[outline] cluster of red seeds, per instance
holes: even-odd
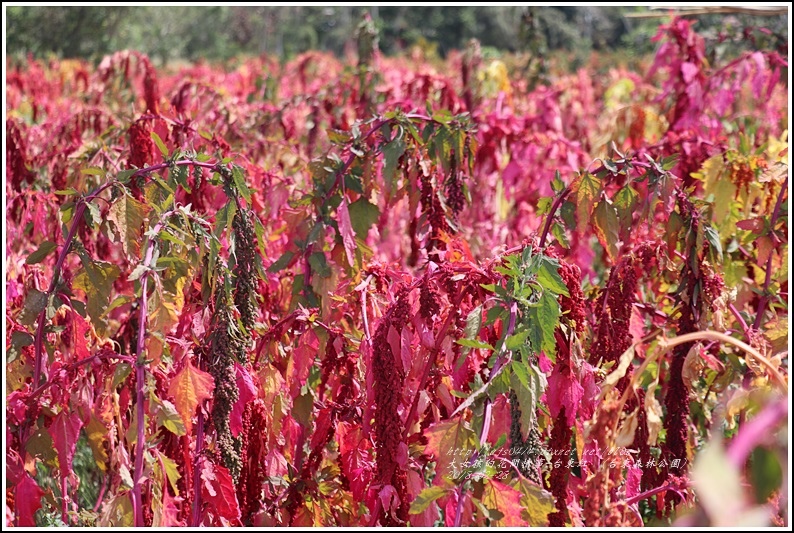
[[[637,276],[634,257],[628,256],[612,269],[607,283],[596,302],[595,309],[598,317],[596,328],[596,338],[591,348],[591,363],[597,365],[601,362],[617,361],[620,356],[631,344],[631,337],[629,329],[632,307],[635,301],[635,293],[637,286]]]
[[[399,333],[409,321],[410,309],[407,290],[399,290],[396,302],[389,307],[380,322],[373,338],[373,368],[375,387],[375,431],[377,458],[377,477],[380,483],[393,485],[402,499],[397,519],[407,521],[408,502],[405,487],[405,473],[397,465],[397,451],[402,438],[402,426],[398,412],[402,399],[404,372],[398,367],[388,339],[389,331],[392,327]],[[390,513],[383,513],[383,525],[397,525]]]
[[[262,492],[265,476],[264,466],[266,453],[266,435],[267,409],[261,398],[247,404],[243,417],[243,429],[241,433],[242,447],[241,453],[242,459],[242,469],[237,486],[237,496],[240,506],[242,523],[246,525],[253,525],[253,517],[261,509],[262,499]]]
[[[142,168],[152,163],[155,146],[151,136],[152,129],[148,120],[141,117],[131,125],[128,132],[130,143],[130,154],[128,162],[129,166],[133,167]]]
[[[555,496],[556,500],[555,504],[557,511],[548,515],[549,522],[549,526],[554,527],[564,527],[566,522],[567,510],[567,504],[566,500],[568,480],[570,473],[569,469],[564,461],[559,461],[559,463],[555,462],[552,468],[549,482],[551,493]],[[572,432],[571,428],[568,424],[565,412],[565,407],[563,407],[555,420],[551,434],[550,448],[553,450],[566,450],[570,448]]]
[[[580,332],[584,329],[586,313],[585,310],[585,300],[581,285],[581,269],[577,265],[562,261],[560,263],[559,273],[568,290],[569,296],[562,296],[560,300],[560,305],[563,312],[567,314],[568,319],[575,324],[575,329]]]

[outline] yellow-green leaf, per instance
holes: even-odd
[[[419,514],[423,512],[436,500],[446,495],[450,489],[440,486],[432,486],[434,487],[424,488],[411,504],[409,512],[411,514]]]

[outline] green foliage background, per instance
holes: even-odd
[[[444,55],[452,49],[463,49],[469,39],[476,38],[486,47],[504,51],[542,54],[551,50],[567,50],[584,59],[591,51],[622,49],[630,54],[643,55],[653,50],[652,39],[660,18],[626,18],[627,13],[648,11],[645,7],[511,7],[379,6],[316,7],[302,6],[280,7],[207,6],[177,7],[68,7],[8,6],[6,13],[6,41],[8,56],[22,57],[30,53],[39,58],[52,54],[62,57],[97,59],[108,53],[126,48],[140,50],[161,63],[173,60],[223,60],[242,54],[269,54],[285,59],[308,50],[326,50],[339,55],[354,49],[355,28],[364,13],[370,13],[379,30],[381,50],[390,55],[418,45],[431,54]],[[749,25],[764,25],[773,32],[759,48],[786,46],[788,35],[786,16],[754,17],[747,15],[710,15],[698,17],[698,31],[715,34],[721,30],[731,37],[726,45],[742,46],[742,29]]]

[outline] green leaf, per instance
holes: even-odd
[[[178,436],[186,435],[186,429],[183,421],[174,404],[167,400],[161,400],[157,414],[157,425],[163,427]]]
[[[578,220],[577,229],[580,235],[584,234],[589,222],[595,200],[600,193],[602,188],[600,180],[595,176],[589,173],[585,172],[578,176],[572,185],[572,190],[574,191],[576,210]]]
[[[532,350],[536,353],[543,351],[553,362],[556,352],[556,341],[554,335],[555,328],[559,325],[560,309],[559,305],[556,299],[550,292],[544,291],[537,305],[530,307],[526,309],[529,332],[529,337]]]
[[[116,178],[120,183],[124,184],[128,183],[130,179],[137,171],[136,169],[128,169],[120,171],[116,174]]]
[[[551,187],[555,194],[559,194],[560,192],[564,190],[565,186],[564,182],[562,181],[560,172],[555,170],[555,176],[551,183]]]
[[[596,233],[599,241],[614,262],[618,259],[619,223],[616,211],[607,198],[604,198],[594,210],[594,218]]]
[[[766,503],[768,499],[774,491],[780,487],[783,481],[781,465],[775,453],[763,447],[758,447],[750,454],[750,476],[755,494],[756,502],[760,504]]]
[[[157,147],[161,153],[164,159],[167,159],[169,154],[168,150],[166,146],[160,137],[156,132],[152,131],[151,133],[151,137]]]
[[[396,190],[396,185],[395,174],[399,160],[406,150],[406,144],[401,136],[397,136],[383,147],[384,158],[383,177],[387,185],[390,195],[393,196]]]
[[[719,262],[720,264],[723,260],[723,255],[722,246],[719,234],[717,232],[710,224],[704,227],[705,232],[705,236],[710,245],[709,248],[714,257],[712,258],[717,260],[713,262]]]
[[[85,204],[87,208],[84,215],[89,226],[94,227],[103,220],[101,214],[99,207],[95,204],[91,202],[86,202]]]
[[[637,205],[639,197],[638,192],[631,187],[628,183],[614,196],[614,205],[620,219],[620,227],[622,232],[627,232],[631,226],[633,212]]]
[[[330,277],[332,273],[331,269],[327,262],[326,257],[324,252],[313,252],[309,257],[309,263],[311,267],[312,271],[320,275],[321,277],[326,278]]]
[[[455,342],[460,345],[469,348],[482,349],[495,350],[490,344],[474,339],[459,339]]]
[[[409,511],[410,514],[419,514],[423,512],[436,500],[446,495],[449,491],[449,489],[441,486],[432,486],[434,487],[424,488],[411,504]]]
[[[104,169],[97,167],[88,167],[90,168],[81,169],[80,173],[84,175],[93,175],[103,177],[105,176],[106,172]]]
[[[42,310],[47,306],[48,298],[47,294],[31,287],[27,294],[22,312],[18,320],[22,325],[32,325],[37,319]]]
[[[54,194],[59,195],[66,196],[73,195],[77,195],[79,194],[77,190],[73,188],[70,187],[62,190],[58,190],[54,192]]]
[[[139,264],[132,272],[127,279],[129,281],[134,281],[140,278],[147,272],[151,270],[151,268],[144,264]]]
[[[505,346],[508,350],[515,351],[524,346],[529,335],[529,329],[523,329],[509,336],[505,340]]]
[[[121,362],[116,365],[114,372],[112,383],[112,388],[114,389],[124,381],[132,373],[132,367],[129,363]]]
[[[86,254],[79,254],[84,268],[73,278],[73,287],[85,291],[87,298],[87,310],[97,330],[100,334],[104,333],[105,325],[104,316],[110,297],[113,288],[113,284],[120,274],[120,270],[118,266],[110,263],[91,260]]]
[[[34,344],[34,337],[29,333],[22,331],[14,331],[11,335],[11,347],[10,345],[7,351],[6,362],[8,364],[16,360],[22,352],[22,348],[29,346]]]
[[[163,467],[163,469],[174,492],[178,497],[179,491],[177,486],[177,482],[181,477],[176,462],[164,454],[160,453],[159,456],[159,460]]]
[[[125,254],[132,257],[137,257],[140,252],[140,247],[142,242],[143,226],[147,216],[151,209],[149,206],[138,201],[125,193],[112,205],[108,211],[107,220],[116,228],[116,234],[122,245]]]
[[[45,259],[49,254],[57,248],[57,246],[54,242],[50,241],[46,241],[41,244],[37,250],[29,255],[26,259],[25,263],[30,265],[39,263]]]
[[[234,166],[232,170],[232,176],[236,187],[238,191],[246,201],[250,207],[251,201],[251,193],[246,183],[244,174],[242,168],[238,166]]]
[[[370,227],[378,220],[380,213],[379,208],[363,197],[348,205],[348,209],[351,225],[358,238],[362,239],[366,239]]]
[[[552,234],[560,245],[561,246],[566,249],[570,249],[570,243],[568,237],[562,224],[558,222],[554,222],[551,227],[551,232]]]
[[[510,384],[516,394],[521,412],[520,423],[520,427],[523,437],[527,438],[530,428],[537,426],[537,417],[536,415],[537,403],[545,390],[546,386],[546,378],[537,367],[522,361],[515,361],[511,362]]]
[[[521,516],[527,523],[531,527],[541,527],[548,526],[548,514],[555,511],[553,496],[547,491],[527,480],[523,478],[519,480],[516,488],[522,493],[522,509]]]
[[[464,329],[464,336],[468,339],[473,339],[476,337],[480,330],[482,322],[482,305],[478,305],[467,315],[466,322]]]
[[[217,211],[214,232],[215,236],[219,239],[223,236],[224,232],[228,232],[232,226],[233,220],[237,210],[235,202],[228,200],[222,208]]]
[[[173,174],[176,181],[187,193],[191,193],[192,190],[188,182],[188,167],[183,165],[176,168]]]
[[[271,265],[267,270],[271,273],[276,273],[286,268],[292,259],[294,257],[295,253],[291,251],[287,251],[280,256],[278,260]]]
[[[120,295],[115,298],[110,304],[103,315],[105,316],[113,310],[123,305],[133,302],[135,298],[129,295]]]
[[[542,255],[537,273],[537,280],[544,288],[556,294],[560,295],[569,296],[567,287],[560,276],[558,271],[559,267],[559,261],[555,259]]]
[[[537,207],[536,214],[540,215],[544,215],[548,213],[553,203],[553,199],[549,197],[541,197],[537,202]]]

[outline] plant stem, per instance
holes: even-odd
[[[749,340],[749,328],[746,322],[734,305],[733,303],[728,304],[728,308],[734,316],[739,323],[746,338]]]
[[[54,293],[63,265],[84,214],[86,208],[86,204],[84,200],[80,200],[77,204],[70,228],[65,239],[65,242],[56,261],[51,281],[46,293],[47,299]],[[46,317],[46,307],[39,313],[36,333],[34,343],[34,367],[33,386],[38,387],[41,375],[44,330]]]
[[[453,308],[449,311],[445,320],[440,329],[433,347],[430,352],[408,414],[406,418],[403,433],[403,439],[407,438],[409,430],[416,412],[421,392],[423,390],[430,372],[436,360],[436,356],[440,350],[443,341],[451,324],[455,312],[460,306],[466,291],[464,290],[457,299]]]
[[[83,216],[88,203],[99,197],[100,194],[110,187],[119,183],[117,179],[112,179],[99,186],[85,196],[77,200],[74,213],[70,227],[53,269],[53,275],[48,289],[46,293],[47,299],[54,293],[64,263],[76,234],[83,220]],[[33,386],[38,387],[41,378],[44,331],[46,316],[46,307],[38,315],[37,327],[34,339],[34,365]],[[131,177],[138,177],[147,175],[153,172],[174,166],[185,166],[192,165],[205,168],[216,169],[219,163],[203,162],[188,160],[182,160],[171,163],[162,163],[141,169],[135,172]]]
[[[719,332],[707,330],[682,335],[669,339],[660,339],[659,347],[665,352],[676,346],[699,340],[713,340],[734,345],[754,357],[756,361],[763,365],[774,378],[784,391],[788,391],[788,385],[786,379],[774,365],[764,356],[757,350],[751,346],[739,340]]]
[[[194,478],[193,483],[194,495],[192,519],[191,527],[197,527],[200,525],[201,505],[201,474],[199,466],[199,461],[204,445],[204,416],[201,409],[198,414],[197,425],[197,437],[195,450],[194,469]]]
[[[788,406],[785,396],[767,405],[751,420],[742,426],[737,436],[733,438],[727,452],[728,458],[735,467],[739,469],[743,468],[748,457],[754,448],[772,436],[772,431],[788,414]]]
[[[548,214],[539,239],[539,248],[543,249],[548,232],[550,229],[552,222],[557,211],[562,203],[571,191],[567,186],[554,201]]]
[[[763,294],[760,299],[756,313],[756,317],[752,328],[758,330],[760,327],[764,312],[767,304],[770,299],[769,294],[769,287],[771,283],[772,271],[772,260],[774,251],[770,251],[766,266],[765,280],[763,290]],[[782,185],[771,217],[770,227],[773,231],[781,208],[784,194],[787,190],[788,179],[786,179]]]
[[[483,418],[483,424],[481,428],[479,440],[480,448],[485,445],[490,428],[492,406],[490,398],[486,397]],[[516,302],[512,302],[510,309],[510,316],[507,330],[505,336],[505,340],[514,333],[517,317],[517,306]],[[462,483],[458,489],[458,502],[454,524],[455,527],[460,527],[462,518],[462,501],[464,493],[464,487]],[[502,365],[504,360],[503,356],[506,351],[506,343],[503,343],[501,348],[500,355],[495,363],[489,378],[495,376]],[[480,453],[477,450],[469,461],[472,465],[477,459]]]

